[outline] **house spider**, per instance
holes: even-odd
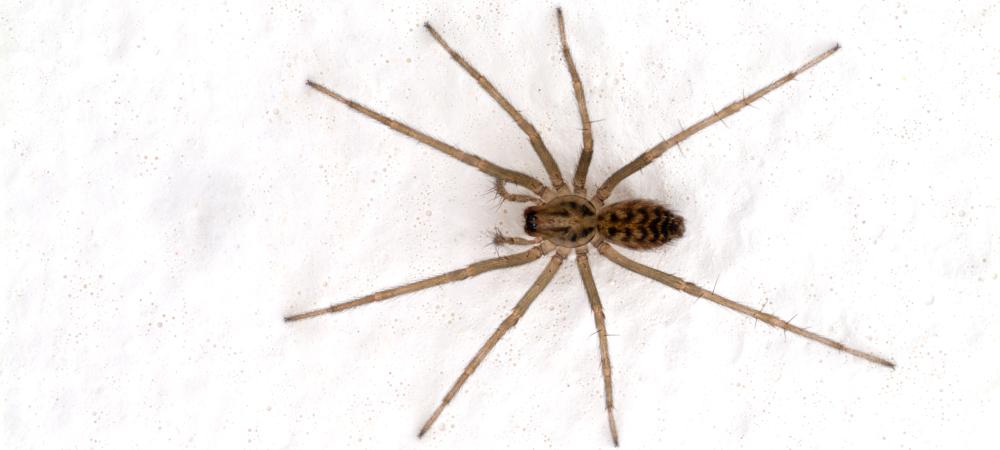
[[[675,276],[637,262],[618,252],[612,244],[640,250],[656,248],[684,234],[683,217],[656,202],[642,199],[605,204],[615,187],[623,180],[653,162],[667,150],[703,129],[737,112],[811,68],[837,51],[840,45],[835,45],[786,75],[748,96],[740,99],[652,147],[615,172],[588,199],[585,184],[593,150],[592,130],[582,85],[567,42],[562,11],[557,9],[557,22],[562,51],[571,79],[582,126],[582,150],[571,185],[567,185],[557,165],[537,131],[484,76],[451,47],[428,22],[424,27],[453,59],[487,92],[524,132],[549,176],[551,187],[526,174],[503,167],[450,145],[394,119],[387,117],[310,80],[305,84],[352,109],[424,144],[476,168],[496,180],[495,189],[498,195],[508,201],[532,204],[524,210],[524,230],[531,238],[505,236],[497,231],[494,243],[531,246],[530,250],[473,263],[464,268],[327,307],[285,317],[285,321],[296,321],[337,312],[479,275],[485,272],[519,266],[553,253],[546,267],[467,365],[417,434],[422,437],[502,337],[514,326],[549,283],[567,256],[573,253],[593,314],[598,336],[605,395],[605,407],[612,440],[617,447],[619,440],[613,410],[612,379],[604,312],[592,274],[588,257],[588,243],[608,259],[626,269],[698,298],[703,298],[776,327],[880,365],[893,368],[895,363],[876,355],[858,350],[790,323],[775,316],[734,301]],[[508,192],[507,183],[527,188],[532,194]]]

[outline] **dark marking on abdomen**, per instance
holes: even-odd
[[[657,247],[682,236],[684,232],[684,219],[665,207],[649,200],[630,200],[609,205],[600,211],[598,217],[598,231],[607,239],[617,244],[634,249],[647,249]]]

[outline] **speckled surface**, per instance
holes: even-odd
[[[446,2],[292,2],[247,6],[237,2],[89,2],[70,4],[7,1],[0,8],[0,293],[0,448],[609,448],[593,320],[572,259],[477,372],[423,440],[415,433],[476,350],[545,265],[543,261],[310,321],[286,325],[283,315],[342,301],[494,256],[488,235],[496,226],[512,234],[521,228],[519,205],[498,205],[489,192],[491,180],[306,88],[308,77],[470,152],[544,179],[544,173],[520,131],[420,26],[428,19],[538,127],[565,173],[572,173],[580,143],[578,116],[558,44],[553,3],[525,1],[459,5]],[[835,6],[781,2],[637,2],[626,7],[564,1],[569,38],[588,95],[596,142],[590,187],[661,139],[783,74],[838,41],[843,50],[765,100],[694,137],[621,185],[612,200],[642,196],[666,202],[686,217],[687,235],[669,248],[627,255],[899,363],[888,371],[639,278],[592,253],[595,276],[607,313],[622,448],[990,448],[1000,408],[1000,265],[1000,200],[997,180],[1000,104],[1000,9],[994,1],[967,1],[918,9],[893,2],[840,2]]]

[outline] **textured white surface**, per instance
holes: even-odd
[[[609,448],[592,317],[572,258],[421,441],[415,433],[463,367],[544,265],[543,261],[306,322],[283,324],[282,315],[344,300],[494,256],[486,235],[496,226],[513,234],[521,227],[518,205],[495,205],[487,178],[306,88],[308,77],[462,148],[544,179],[544,173],[519,130],[420,26],[428,19],[537,125],[566,174],[572,173],[580,143],[578,117],[557,39],[553,4],[526,1],[459,5],[446,2],[296,2],[251,6],[236,2],[6,2],[0,8],[0,212],[0,448]],[[915,7],[889,2],[812,3],[671,1],[599,6],[564,0],[569,36],[597,127],[591,186],[655,142],[772,80],[838,41],[844,50],[765,100],[691,139],[622,185],[613,199],[640,196],[666,201],[686,217],[688,233],[677,245],[633,257],[899,363],[892,372],[659,286],[592,255],[597,283],[606,306],[622,448],[987,448],[1000,415],[1000,321],[998,158],[1000,103],[1000,6],[988,0]]]

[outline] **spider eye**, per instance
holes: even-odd
[[[537,230],[537,218],[536,213],[532,212],[526,212],[525,217],[525,230],[529,235],[533,235]]]

